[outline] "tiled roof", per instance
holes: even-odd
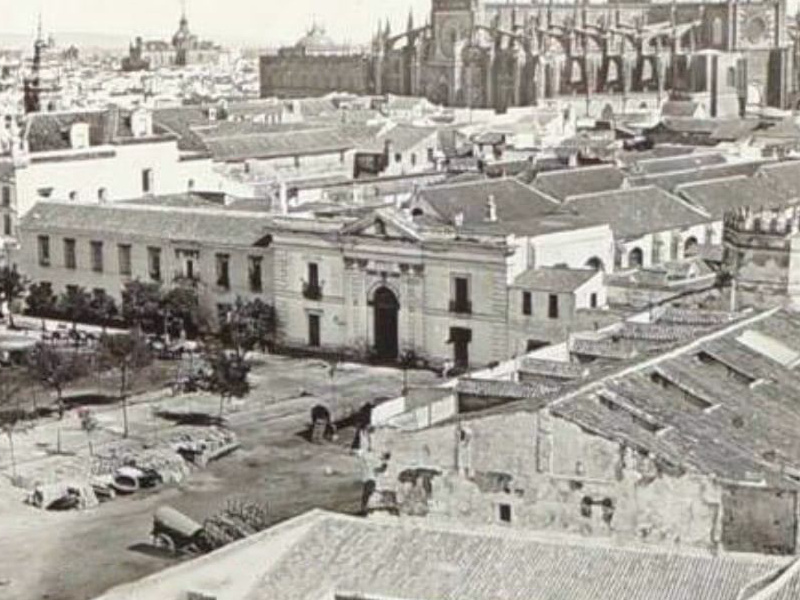
[[[513,283],[514,287],[538,291],[544,291],[560,293],[573,292],[599,274],[597,270],[591,269],[573,269],[562,267],[546,267],[544,268],[529,269],[519,275]]]
[[[642,160],[646,160],[656,158],[661,158],[691,154],[695,150],[692,146],[678,145],[660,144],[648,150],[640,151],[627,151],[619,153],[618,157],[621,163],[629,167],[635,166],[635,164]]]
[[[700,152],[684,156],[657,158],[637,161],[635,169],[636,173],[649,174],[664,173],[678,171],[682,171],[715,165],[725,164],[727,161],[723,155],[717,153],[705,152]]]
[[[743,176],[680,185],[675,189],[676,193],[707,212],[715,219],[722,219],[725,213],[743,207],[778,207],[787,203],[788,199],[783,195],[760,180]]]
[[[456,389],[459,394],[482,396],[488,396],[506,399],[521,400],[537,399],[556,390],[556,387],[542,384],[536,384],[520,383],[503,380],[467,377],[459,379]]]
[[[404,152],[413,148],[431,137],[436,135],[436,129],[432,127],[419,127],[401,124],[392,128],[378,138],[381,142],[386,141],[391,141],[393,152]],[[420,162],[427,160],[426,156],[419,157]]]
[[[767,160],[756,160],[729,164],[716,165],[679,171],[675,171],[645,175],[633,175],[628,178],[630,186],[639,186],[654,185],[672,193],[678,185],[716,179],[720,179],[742,175],[749,177],[753,176],[763,166],[772,162]]]
[[[318,129],[314,130],[306,130],[225,137],[223,138],[206,139],[205,143],[216,161],[240,161],[250,159],[262,159],[324,153],[348,150],[353,147],[352,140],[335,129]]]
[[[593,339],[582,337],[574,337],[569,340],[568,345],[570,353],[579,355],[616,360],[627,360],[636,357],[638,352],[633,344],[628,341],[615,341],[610,338]]]
[[[551,405],[554,412],[601,435],[629,443],[677,466],[691,466],[706,473],[733,480],[767,483],[771,485],[795,487],[796,481],[783,476],[800,470],[800,441],[793,432],[800,428],[800,373],[773,357],[773,347],[780,347],[784,353],[800,354],[800,316],[787,311],[770,311],[739,323],[675,352],[668,354],[640,369],[633,369],[618,377],[610,377],[586,387],[581,393],[553,401]],[[613,410],[600,401],[605,395],[617,406]],[[645,426],[631,415],[645,416]]]
[[[486,220],[488,199],[493,196],[496,207],[498,224],[510,226],[526,221],[540,219],[545,216],[554,214],[560,211],[558,203],[514,179],[500,179],[433,186],[420,190],[417,199],[431,207],[436,214],[446,222],[452,222],[457,214],[463,214],[465,225],[485,224]]]
[[[142,206],[125,203],[110,205],[86,205],[44,202],[36,204],[21,221],[20,226],[22,230],[45,233],[49,231],[77,231],[104,235],[112,234],[120,238],[128,236],[223,245],[254,245],[268,235],[269,217],[257,218],[254,214],[227,210],[222,208],[206,209],[189,209]]]
[[[115,108],[51,113],[36,113],[29,116],[26,126],[25,134],[31,153],[71,149],[70,132],[73,125],[81,123],[89,124],[89,146],[99,146],[109,144],[114,141],[133,137],[130,127],[130,115]],[[160,134],[165,133],[156,126],[155,133]]]
[[[759,176],[765,178],[766,182],[781,194],[788,198],[800,198],[800,160],[793,160],[763,166],[759,172]]]
[[[162,127],[170,131],[178,137],[178,148],[184,151],[205,152],[207,149],[200,135],[193,130],[194,126],[209,125],[208,113],[201,106],[185,106],[187,107],[168,108],[155,110],[153,114],[153,121]]]
[[[336,595],[345,598],[402,598],[418,600],[497,600],[582,599],[613,598],[617,600],[734,600],[743,586],[786,564],[787,560],[741,558],[616,546],[501,531],[493,528],[481,530],[441,526],[426,522],[411,524],[398,521],[369,521],[342,516],[323,519],[264,574],[246,600],[311,600]]]
[[[584,365],[573,363],[527,357],[522,360],[520,366],[520,370],[526,374],[558,379],[575,380],[584,378],[588,373],[588,367]]]
[[[657,232],[709,222],[710,218],[697,209],[693,208],[679,199],[656,187],[640,187],[623,190],[574,197],[567,200],[566,204],[590,221],[609,224],[617,237],[621,239],[635,238],[648,233]]]
[[[615,166],[598,166],[542,172],[538,174],[534,181],[533,186],[556,199],[563,200],[570,196],[620,189],[624,182],[624,173]]]
[[[533,532],[497,526],[465,526],[428,519],[360,518],[314,510],[223,549],[105,593],[100,600],[133,600],[137,598],[175,597],[190,590],[230,600],[317,600],[321,598],[372,600],[394,598],[412,600],[582,600],[736,600],[741,591],[753,592],[783,576],[787,583],[797,569],[789,558],[733,554],[718,556],[699,551],[617,544],[573,536]],[[780,596],[773,600],[787,600],[793,596]],[[745,600],[757,600],[748,594]]]

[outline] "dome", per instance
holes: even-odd
[[[304,50],[306,54],[311,54],[326,53],[338,50],[339,46],[327,35],[323,27],[314,24],[308,32],[295,44],[295,48]]]

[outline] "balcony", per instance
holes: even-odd
[[[451,300],[449,304],[449,312],[456,314],[461,314],[468,315],[472,314],[472,302],[465,300]]]
[[[322,287],[319,283],[315,283],[303,282],[303,289],[302,291],[303,297],[309,300],[318,301],[322,299],[323,294]]]

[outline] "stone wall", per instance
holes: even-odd
[[[572,532],[591,536],[617,537],[661,544],[681,544],[715,549],[720,543],[722,489],[709,478],[697,473],[668,470],[651,459],[617,443],[590,434],[575,425],[544,412],[493,416],[413,433],[401,433],[379,430],[373,438],[373,451],[392,453],[387,470],[379,478],[378,489],[395,491],[400,515],[424,515],[479,524],[504,523],[517,527]]]

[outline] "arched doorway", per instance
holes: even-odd
[[[388,287],[381,287],[375,292],[373,300],[374,320],[374,335],[376,356],[381,360],[397,360],[399,346],[398,339],[398,314],[400,306],[397,297]]]
[[[698,251],[698,241],[696,237],[692,236],[685,240],[684,247],[684,257],[692,257],[697,255]]]
[[[632,269],[637,268],[641,268],[643,265],[643,253],[641,249],[636,247],[629,252],[628,261],[628,267]]]

